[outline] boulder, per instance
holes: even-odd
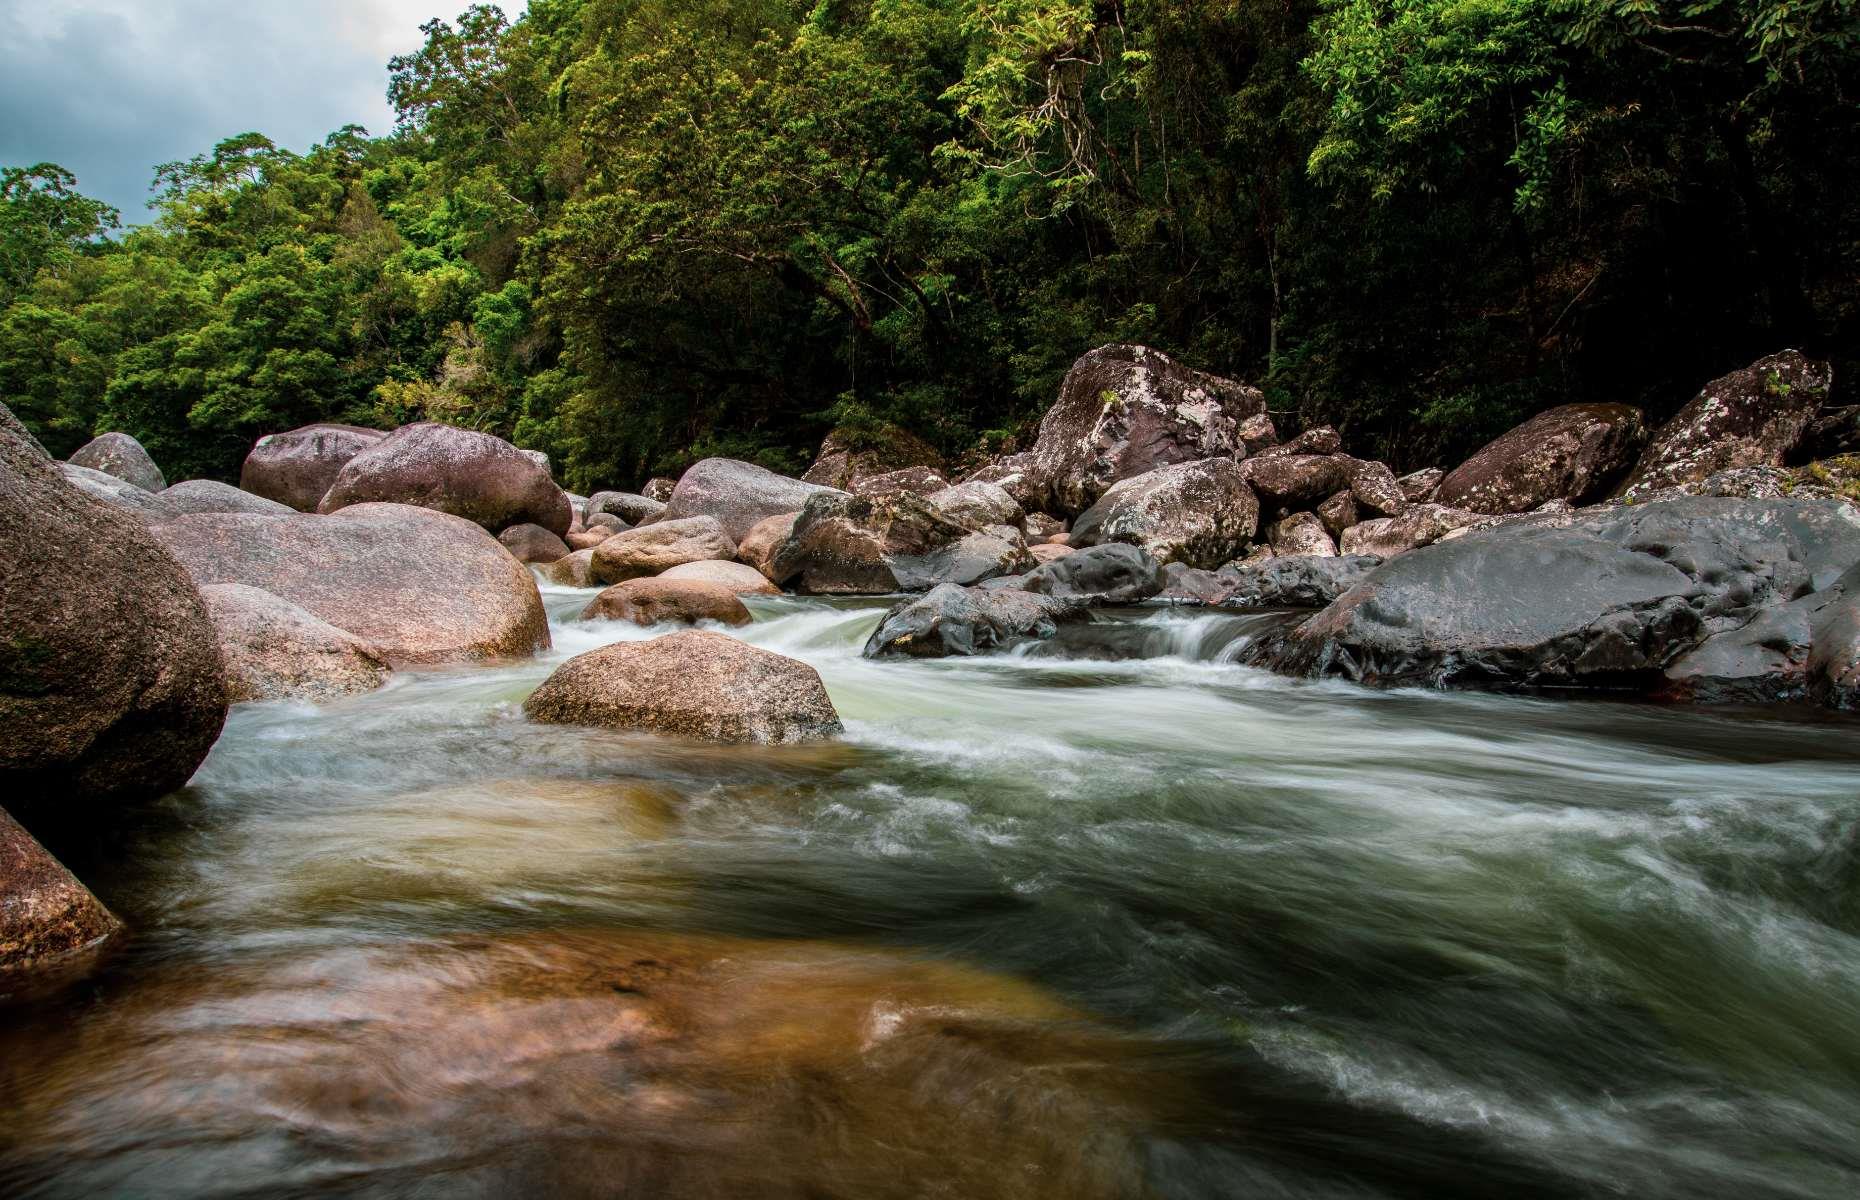
[[[240,489],[284,504],[300,512],[314,512],[347,461],[389,436],[383,431],[341,424],[313,424],[282,433],[268,435],[258,439],[244,461],[240,479]]]
[[[543,578],[554,585],[576,588],[586,588],[599,586],[594,579],[592,559],[594,551],[592,547],[574,551],[565,557],[540,568]]]
[[[0,405],[0,731],[0,793],[10,808],[34,827],[85,822],[101,808],[160,796],[184,784],[207,754],[223,725],[228,703],[223,667],[204,604],[184,569],[143,527],[76,489],[5,407]]]
[[[1402,476],[1396,481],[1406,501],[1411,504],[1428,502],[1432,500],[1445,476],[1445,472],[1439,467],[1430,467]]]
[[[217,584],[201,588],[225,664],[230,698],[234,701],[325,700],[374,690],[387,681],[392,667],[366,641],[267,591],[241,584]]]
[[[563,541],[571,552],[591,549],[614,535],[616,531],[603,527],[598,527],[577,532],[571,531]],[[555,558],[541,561],[554,562]]]
[[[1056,598],[1099,604],[1134,604],[1158,594],[1165,585],[1162,565],[1143,548],[1121,543],[1107,543],[1080,550],[1045,564],[1027,573],[1022,585],[1026,591]]]
[[[1160,562],[1176,562],[1211,569],[1229,560],[1250,541],[1258,529],[1259,501],[1244,480],[1241,464],[1227,458],[1212,458],[1196,462],[1173,464],[1116,482],[1075,521],[1070,532],[1070,545],[1084,547],[1119,542],[1140,546]]]
[[[167,485],[164,475],[137,439],[127,433],[109,432],[92,439],[67,459],[72,464],[105,473],[149,492],[161,492]]]
[[[1218,604],[1233,591],[1233,579],[1225,573],[1190,567],[1180,563],[1171,563],[1164,567],[1164,588],[1156,598],[1162,601],[1177,604],[1207,605]]]
[[[498,541],[519,561],[526,564],[554,562],[570,553],[570,547],[563,538],[538,525],[526,523],[508,527],[498,534]]]
[[[655,578],[664,581],[702,581],[723,586],[736,595],[757,595],[780,594],[780,590],[757,568],[746,563],[712,560],[682,564],[667,570]]]
[[[1713,381],[1655,433],[1621,490],[1622,497],[1637,502],[1668,488],[1700,480],[1731,467],[1780,466],[1801,440],[1832,387],[1832,366],[1789,349]]]
[[[1646,440],[1644,419],[1640,409],[1620,404],[1572,404],[1544,411],[1488,444],[1442,480],[1432,498],[1436,503],[1485,514],[1527,512],[1550,500],[1559,498],[1579,505],[1603,498],[1631,466]]]
[[[159,502],[158,495],[120,478],[97,470],[68,463],[58,464],[59,472],[68,483],[92,498],[100,501],[116,510],[129,512],[141,517],[161,517],[167,512]]]
[[[5,811],[0,808],[0,999],[6,996],[23,977],[49,972],[60,975],[87,962],[122,929],[121,925],[97,898]]]
[[[1029,542],[1039,542],[1067,533],[1066,523],[1048,514],[1037,512],[1026,514],[1021,523],[1023,533]]]
[[[1024,642],[1051,639],[1059,622],[1084,615],[1084,602],[1004,588],[999,590],[944,584],[918,598],[901,603],[888,612],[863,648],[865,658],[906,656],[915,657],[969,656],[1003,650]]]
[[[1250,458],[1239,464],[1242,479],[1250,485],[1264,503],[1276,507],[1293,509],[1312,505],[1349,486],[1354,460],[1338,455],[1297,455],[1288,454]]]
[[[608,532],[622,532],[634,526],[612,513],[594,513],[584,521],[584,531],[602,530]],[[651,516],[641,519],[647,521],[657,519]]]
[[[1341,537],[1344,531],[1359,522],[1362,518],[1353,494],[1348,489],[1335,494],[1317,506],[1316,513],[1326,532],[1333,539]]]
[[[856,479],[845,490],[856,496],[879,498],[907,492],[925,496],[945,490],[951,485],[942,474],[929,467],[912,467]]]
[[[1214,602],[1233,607],[1258,608],[1322,608],[1362,581],[1382,561],[1374,557],[1352,555],[1276,556],[1253,564],[1226,566],[1217,575],[1226,582],[1226,594]]]
[[[1078,552],[1076,548],[1070,546],[1048,543],[1042,543],[1028,547],[1028,554],[1037,564],[1042,565]]]
[[[737,549],[737,556],[740,561],[753,567],[766,577],[775,556],[791,535],[799,512],[775,515],[757,523],[740,542]]]
[[[1337,549],[1326,532],[1322,522],[1316,515],[1308,512],[1297,512],[1289,515],[1274,523],[1270,528],[1268,540],[1276,556],[1336,556]]]
[[[620,642],[578,656],[561,665],[523,704],[527,716],[539,722],[642,730],[712,742],[741,743],[785,743],[815,741],[841,733],[841,723],[817,671],[805,664],[716,632],[692,630],[640,642]]]
[[[963,482],[987,482],[999,485],[1025,509],[1041,508],[1049,503],[1050,491],[1047,480],[1039,461],[1031,451],[1006,456],[984,464],[963,477]]]
[[[1334,427],[1325,425],[1306,430],[1287,442],[1261,448],[1254,452],[1261,457],[1273,457],[1281,455],[1330,455],[1338,453],[1342,446],[1341,436]]]
[[[834,490],[782,476],[754,464],[723,458],[708,458],[696,463],[683,474],[659,520],[669,522],[695,517],[709,517],[719,521],[733,548],[757,523],[771,516],[799,511],[813,495]]]
[[[1183,366],[1157,350],[1132,345],[1110,345],[1088,352],[1073,365],[1062,384],[1058,400],[1043,418],[1034,447],[1016,466],[1031,481],[1026,491],[1051,502],[1028,504],[1028,497],[1015,493],[1024,505],[1071,517],[1091,507],[1114,483],[1167,465],[1244,453],[1239,424],[1265,411],[1265,400],[1259,389]],[[996,477],[1011,493],[1016,489]]]
[[[481,527],[464,519],[418,506],[367,503],[346,507],[330,517],[306,515],[190,514],[152,525],[151,532],[182,563],[200,586],[235,583],[265,590],[364,640],[393,665],[427,665],[529,655],[550,645],[546,618],[533,576]]]
[[[1348,484],[1351,495],[1361,509],[1384,516],[1398,516],[1405,512],[1410,503],[1403,488],[1389,467],[1382,462],[1351,459],[1347,462]]]
[[[1801,688],[1805,664],[1815,650],[1817,621],[1834,645],[1839,619],[1822,616],[1848,603],[1852,564],[1860,560],[1860,511],[1827,502],[1695,498],[1589,511],[1567,526],[1510,523],[1412,552],[1382,566],[1260,655],[1266,665],[1296,674],[1337,675],[1374,683],[1595,688],[1706,699],[1787,698]]]
[[[861,480],[911,468],[941,472],[944,464],[941,456],[934,448],[917,436],[895,426],[887,425],[873,431],[856,431],[843,428],[832,430],[822,443],[818,457],[802,478],[804,482],[850,492]]]
[[[691,624],[701,621],[713,621],[733,626],[750,624],[751,615],[731,588],[709,580],[653,578],[631,579],[604,589],[581,612],[581,620],[623,620],[644,626],[663,624]]]
[[[1368,555],[1383,558],[1391,558],[1417,547],[1433,544],[1452,531],[1478,522],[1481,515],[1432,503],[1419,503],[1411,506],[1399,517],[1364,520],[1344,532],[1339,550],[1346,555]]]
[[[713,516],[695,516],[669,520],[611,535],[593,548],[592,571],[594,581],[606,585],[658,574],[673,566],[705,560],[732,560],[735,556],[735,542]]]
[[[155,498],[155,507],[166,515],[180,515],[190,513],[251,513],[275,515],[286,515],[293,511],[290,507],[217,481],[203,479],[186,481],[169,486]]]
[[[1021,505],[1001,486],[991,482],[971,480],[928,494],[925,498],[930,505],[950,520],[971,529],[978,529],[991,525],[1018,525],[1024,514]]]
[[[594,517],[601,515],[611,516],[623,528],[637,525],[644,521],[657,519],[662,515],[666,506],[663,502],[640,494],[612,491],[599,491],[590,496],[582,511],[584,519],[591,524]]]
[[[641,487],[640,494],[652,500],[662,503],[669,502],[676,488],[676,481],[665,477],[654,477]]]
[[[765,573],[777,583],[815,594],[884,594],[925,589],[947,581],[968,585],[1001,575],[1015,574],[1033,566],[1018,528],[1002,525],[974,529],[950,519],[921,496],[902,492],[889,497],[869,498],[829,492],[810,499],[795,521],[791,535],[774,554]]]
[[[567,532],[573,518],[572,504],[534,456],[493,435],[432,422],[424,422],[402,427],[346,461],[316,509],[325,515],[362,503],[390,503],[415,506],[462,517],[494,533],[516,524],[533,523],[560,537]]]

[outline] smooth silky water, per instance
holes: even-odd
[[[329,705],[241,705],[193,785],[64,854],[136,936],[80,988],[0,1010],[0,1194],[13,1196],[554,1195],[872,1197],[1857,1196],[1860,1181],[1860,724],[1842,718],[1360,688],[1282,680],[1228,661],[1276,618],[1148,608],[1107,613],[1050,646],[983,660],[866,662],[858,653],[884,606],[768,597],[740,637],[815,665],[847,724],[842,741],[801,748],[721,748],[525,722],[520,702],[560,661],[605,642],[663,632],[573,619],[590,593],[546,588],[556,649],[521,665],[402,674],[380,692]]]

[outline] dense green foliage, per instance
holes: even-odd
[[[518,22],[487,5],[427,26],[424,48],[390,64],[400,128],[381,139],[349,127],[302,156],[247,133],[157,172],[158,219],[124,234],[54,166],[6,171],[0,200],[0,393],[56,452],[110,427],[138,435],[173,477],[232,474],[254,435],[323,418],[389,425],[426,416],[491,430],[552,453],[572,485],[625,484],[713,452],[799,468],[829,425],[902,424],[954,454],[1022,436],[1076,355],[1107,340],[1142,340],[1210,369],[1262,382],[1291,422],[1335,421],[1354,445],[1410,467],[1461,452],[1531,411],[1575,398],[1642,402],[1662,416],[1711,375],[1787,344],[1835,354],[1847,379],[1860,338],[1860,0],[735,0],[534,0]]]

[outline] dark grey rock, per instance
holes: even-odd
[[[900,604],[888,612],[863,649],[865,658],[896,656],[925,657],[968,656],[1004,650],[1024,642],[1051,639],[1060,622],[1084,615],[1083,603],[1011,589],[989,590],[945,584],[918,598]]]

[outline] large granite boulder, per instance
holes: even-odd
[[[887,613],[864,647],[864,657],[931,657],[968,656],[1004,650],[1025,642],[1051,639],[1060,622],[1084,615],[1086,605],[1081,601],[1037,594],[1010,588],[996,590],[945,584],[918,598],[902,602]]]
[[[1034,481],[1028,491],[1051,503],[1031,503],[1017,495],[1025,506],[1069,517],[1084,512],[1118,481],[1176,463],[1245,454],[1239,424],[1265,410],[1265,399],[1259,389],[1183,366],[1161,352],[1141,346],[1111,345],[1088,352],[1073,365],[1063,382],[1058,400],[1043,418],[1035,444],[1020,466]]]
[[[878,498],[905,492],[927,496],[943,491],[951,486],[946,478],[934,468],[920,466],[906,468],[881,474],[867,476],[854,480],[845,490],[856,496]]]
[[[635,578],[604,589],[582,610],[581,620],[621,620],[644,626],[663,624],[692,624],[702,621],[712,621],[731,626],[749,625],[752,617],[733,589],[716,582],[692,579],[673,579],[661,577]]]
[[[201,589],[216,632],[227,673],[229,696],[233,701],[303,700],[320,701],[371,691],[385,683],[392,672],[389,663],[366,641],[269,592],[242,584],[215,584]]]
[[[874,431],[832,430],[823,442],[816,460],[802,477],[805,482],[848,492],[865,479],[913,468],[941,472],[944,465],[942,457],[932,446],[917,436],[895,426],[885,426]]]
[[[1162,565],[1143,548],[1123,543],[1108,543],[1076,551],[1044,564],[1026,574],[1020,587],[1033,593],[1094,604],[1135,604],[1160,593],[1166,584]]]
[[[776,514],[759,522],[740,540],[737,550],[738,559],[766,576],[770,573],[770,567],[774,557],[791,536],[799,513]]]
[[[694,629],[641,642],[620,642],[578,656],[561,665],[523,704],[527,716],[539,722],[642,730],[705,741],[731,743],[789,743],[813,741],[837,735],[843,727],[817,671],[806,664],[719,633]]]
[[[1288,515],[1273,523],[1267,531],[1267,541],[1276,556],[1334,556],[1338,552],[1320,517],[1310,512],[1297,512]]]
[[[554,562],[570,553],[572,548],[563,538],[538,525],[526,523],[508,527],[498,534],[498,541],[520,562],[531,564]],[[592,544],[605,539],[604,535]]]
[[[1550,500],[1562,499],[1578,506],[1603,498],[1633,464],[1648,436],[1640,409],[1620,404],[1572,404],[1544,411],[1493,441],[1441,480],[1431,499],[1440,504],[1487,515],[1527,512]]]
[[[516,524],[534,523],[559,537],[567,533],[573,520],[573,506],[536,457],[493,435],[432,422],[422,422],[401,428],[347,460],[317,507],[318,513],[334,513],[356,504],[377,502],[410,505],[462,517],[494,533]]]
[[[165,515],[181,515],[191,513],[231,513],[236,512],[278,515],[286,515],[293,511],[290,507],[218,481],[201,479],[181,482],[166,488],[154,498],[155,508]]]
[[[689,580],[721,585],[735,595],[762,595],[779,594],[780,590],[756,567],[744,562],[731,562],[717,559],[682,564],[668,569],[655,578],[665,581]]]
[[[65,480],[80,491],[112,508],[145,518],[165,515],[167,511],[160,502],[159,495],[130,482],[98,470],[69,463],[62,463],[57,466]]]
[[[764,571],[776,583],[812,594],[875,595],[924,590],[944,582],[967,585],[1029,569],[1034,564],[1017,527],[996,525],[974,528],[952,519],[925,498],[905,491],[880,499],[830,492],[812,497],[795,520],[790,536],[776,551]]]
[[[1081,548],[1118,541],[1141,547],[1158,561],[1212,569],[1233,558],[1257,533],[1259,513],[1258,499],[1245,481],[1240,463],[1228,457],[1169,465],[1116,482],[1074,522],[1068,543]]]
[[[92,439],[66,460],[75,465],[102,472],[132,484],[148,492],[161,492],[167,485],[164,475],[137,439],[127,433],[109,432]]]
[[[640,494],[614,491],[599,491],[589,497],[583,508],[583,520],[590,520],[597,515],[608,514],[628,526],[637,525],[643,521],[659,519],[666,507],[663,502]]]
[[[1805,689],[1805,669],[1822,628],[1832,661],[1854,578],[1846,574],[1860,558],[1860,510],[1830,502],[1695,498],[1587,511],[1565,525],[1511,523],[1414,551],[1382,565],[1329,606],[1260,653],[1264,664],[1297,674],[1338,675],[1375,683],[1596,688],[1683,695],[1698,699],[1787,698],[1792,688]]]
[[[0,998],[4,998],[23,979],[50,973],[61,975],[87,961],[121,930],[120,923],[97,898],[5,811],[0,808]]]
[[[1419,547],[1434,544],[1454,531],[1478,523],[1480,514],[1429,502],[1413,504],[1400,516],[1365,520],[1345,530],[1340,540],[1340,552],[1345,555],[1366,555],[1387,559]]]
[[[994,483],[970,480],[927,494],[925,498],[929,505],[949,519],[970,529],[978,529],[991,525],[1018,525],[1024,516],[1023,508],[1005,489]]]
[[[314,512],[347,461],[389,436],[384,431],[348,425],[319,423],[259,438],[244,461],[239,486],[243,490],[287,505],[300,512]]]
[[[717,519],[734,547],[759,522],[771,516],[800,511],[815,494],[834,492],[828,488],[782,476],[754,464],[723,458],[709,458],[696,463],[683,474],[658,520],[666,522],[701,516]]]
[[[1314,506],[1338,491],[1349,487],[1357,461],[1341,454],[1272,454],[1248,459],[1240,464],[1242,479],[1250,485],[1264,503],[1275,509],[1296,509]]]
[[[534,577],[482,528],[462,518],[416,506],[371,503],[349,506],[328,517],[308,515],[193,514],[154,524],[150,531],[183,564],[199,585],[237,583],[268,591],[370,644],[380,655],[395,665],[425,665],[529,655],[550,645],[547,622]]]
[[[1832,366],[1790,350],[1763,359],[1713,381],[1656,432],[1620,491],[1624,498],[1638,501],[1675,486],[1696,482],[1728,468],[1783,465],[1786,457],[1799,443],[1832,388]]]
[[[736,543],[713,516],[696,516],[658,522],[612,535],[593,547],[592,576],[597,583],[610,585],[631,579],[656,575],[669,568],[686,563],[710,560],[732,560],[735,556]]]
[[[0,797],[29,824],[79,822],[102,806],[156,797],[185,784],[222,730],[228,702],[219,649],[200,593],[181,566],[142,526],[76,489],[4,407],[0,405],[0,732]]]

